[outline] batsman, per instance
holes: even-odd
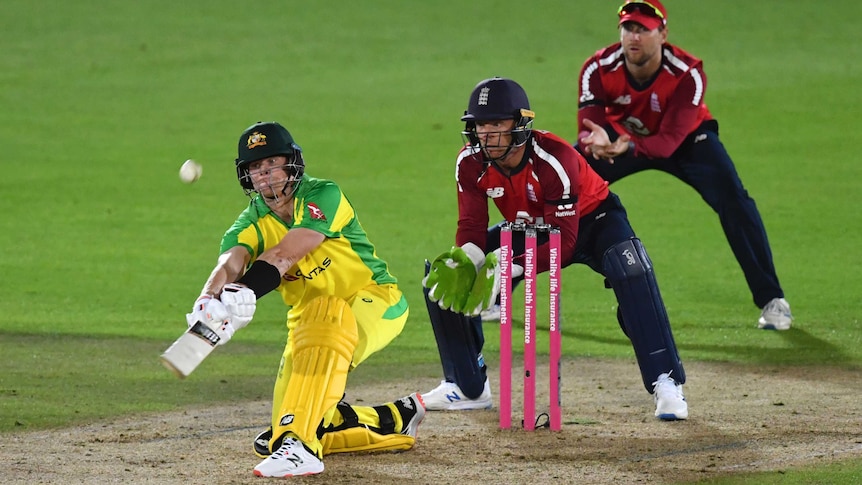
[[[618,304],[617,321],[633,347],[645,389],[653,395],[656,417],[663,420],[680,420],[688,418],[688,407],[682,391],[685,375],[651,262],[644,247],[632,229],[621,201],[569,143],[550,132],[531,129],[535,117],[523,88],[511,79],[495,77],[481,81],[472,91],[463,117],[465,145],[459,150],[456,165],[458,220],[454,246],[426,264],[424,286],[427,307],[443,367],[444,378],[438,387],[422,395],[428,410],[488,409],[494,405],[483,355],[484,338],[480,314],[496,305],[499,288],[499,255],[501,223],[489,228],[489,197],[507,222],[556,225],[561,231],[561,257],[564,267],[576,263],[585,264],[605,278],[606,287],[613,289]],[[524,232],[513,232],[513,264],[511,270],[515,284],[523,278]],[[548,232],[539,233],[536,265],[539,273],[549,270]]]
[[[287,307],[288,336],[275,381],[270,426],[254,440],[254,452],[265,459],[254,468],[254,474],[263,477],[284,477],[322,473],[324,455],[343,452],[405,450],[413,448],[418,427],[426,411],[418,393],[378,406],[354,406],[343,401],[348,373],[399,335],[408,317],[408,305],[385,261],[380,259],[362,227],[353,207],[335,182],[306,175],[302,151],[285,127],[275,122],[260,122],[249,127],[240,136],[235,166],[240,185],[252,200],[222,238],[220,256],[188,318],[189,325],[205,324],[216,332],[221,345],[252,320],[258,299],[276,290]]]

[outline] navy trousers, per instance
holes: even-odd
[[[713,120],[706,122],[690,135],[669,159],[652,159],[630,156],[618,157],[612,165],[604,160],[596,160],[590,155],[585,156],[594,170],[611,184],[624,177],[644,170],[655,169],[672,175],[695,189],[707,204],[717,213],[728,242],[744,274],[755,304],[761,308],[774,298],[783,298],[784,294],[775,271],[772,255],[765,228],[755,202],[745,190],[731,159],[718,137],[718,123]],[[617,135],[609,132],[612,138]]]

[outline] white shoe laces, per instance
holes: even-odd
[[[652,383],[653,387],[653,392],[657,393],[660,385],[665,384],[671,385],[673,390],[678,394],[680,394],[680,386],[677,385],[675,381],[671,376],[672,370],[665,374],[660,374],[656,381]]]
[[[764,314],[770,313],[780,315],[785,315],[790,316],[790,311],[789,306],[784,303],[781,299],[776,298],[772,300],[765,306],[763,310]]]

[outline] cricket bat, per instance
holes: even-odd
[[[214,349],[221,339],[213,329],[201,322],[197,322],[193,325],[176,340],[160,357],[162,364],[181,379],[191,374],[197,367]]]

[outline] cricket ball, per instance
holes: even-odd
[[[184,162],[180,168],[179,173],[180,180],[184,183],[190,184],[198,180],[202,174],[202,166],[198,163],[191,159]]]

